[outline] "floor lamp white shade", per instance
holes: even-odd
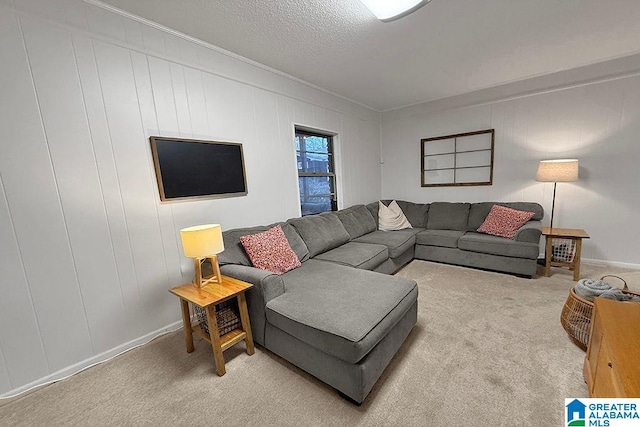
[[[553,222],[555,205],[556,187],[558,182],[573,182],[578,180],[578,176],[579,168],[577,159],[559,159],[555,160],[543,160],[539,162],[536,178],[537,181],[542,182],[553,182],[554,186],[552,206],[550,226],[553,229]]]

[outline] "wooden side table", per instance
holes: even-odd
[[[254,355],[254,347],[245,295],[245,291],[254,285],[222,275],[222,283],[212,283],[198,289],[193,283],[187,283],[173,288],[169,291],[180,298],[187,351],[189,353],[194,352],[193,333],[195,333],[211,344],[213,351],[217,375],[222,377],[226,372],[223,351],[244,340],[246,345],[247,355]],[[220,336],[216,319],[216,304],[232,299],[237,297],[241,320],[241,327],[230,332]],[[192,326],[189,310],[189,303],[195,304],[206,311],[209,333],[205,332],[199,325]]]
[[[580,273],[580,261],[581,255],[582,239],[591,237],[582,229],[556,228],[542,227],[542,233],[545,237],[545,276],[550,276],[550,267],[552,266],[567,267],[574,272],[573,277],[573,281],[578,281]],[[552,247],[554,238],[560,238],[570,240],[576,245],[575,253],[570,261],[553,261]]]

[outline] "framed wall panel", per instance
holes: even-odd
[[[492,185],[494,150],[494,129],[423,139],[421,141],[421,187],[444,186],[469,186]]]

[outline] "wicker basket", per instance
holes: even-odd
[[[561,314],[561,324],[570,337],[578,347],[586,351],[588,344],[591,320],[594,303],[584,299],[576,294],[574,288],[571,288]],[[640,296],[639,294],[629,291],[626,281],[618,276],[610,275],[604,275],[601,280],[607,277],[613,277],[619,279],[624,283],[622,291],[629,294]]]
[[[220,337],[240,327],[241,322],[238,313],[237,300],[229,300],[216,305],[216,319]],[[209,328],[206,311],[202,308],[194,305],[194,312],[203,331],[208,334],[210,333]]]
[[[552,261],[565,262],[570,263],[574,260],[577,248],[576,242],[574,239],[552,238]]]

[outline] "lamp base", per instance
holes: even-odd
[[[222,279],[216,254],[208,257],[200,258],[194,258],[195,276],[195,281],[194,283],[197,288],[201,288],[206,285],[213,283],[222,283]],[[211,263],[213,274],[209,276],[205,277],[202,276],[202,266],[201,262],[205,259],[209,259]]]

